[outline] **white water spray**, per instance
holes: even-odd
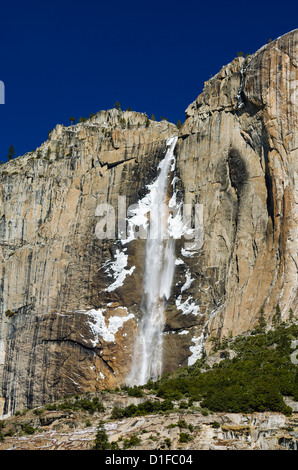
[[[162,374],[163,339],[164,315],[165,302],[169,298],[173,279],[175,263],[175,240],[170,236],[169,225],[169,208],[166,202],[169,171],[173,169],[174,153],[177,137],[173,137],[167,141],[167,151],[164,159],[159,166],[159,175],[153,184],[149,186],[150,191],[149,195],[150,229],[147,237],[144,279],[144,295],[142,309],[142,317],[139,328],[139,333],[136,341],[131,371],[126,382],[130,385],[136,385],[145,384],[151,377],[154,381]]]

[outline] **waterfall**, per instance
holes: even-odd
[[[136,385],[145,384],[150,378],[157,379],[162,372],[164,315],[165,303],[169,297],[174,273],[175,261],[175,241],[169,232],[169,208],[167,202],[167,193],[169,172],[173,170],[174,150],[177,140],[177,136],[167,140],[167,151],[165,157],[159,165],[159,174],[153,184],[149,186],[149,210],[150,216],[149,231],[146,242],[145,265],[143,287],[142,317],[140,321],[139,332],[136,340],[131,370],[127,380],[128,385]]]

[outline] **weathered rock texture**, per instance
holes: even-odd
[[[87,122],[66,128],[59,125],[53,130],[48,141],[37,150],[3,166],[0,185],[1,287],[1,300],[0,373],[4,415],[17,407],[28,407],[66,395],[114,386],[123,381],[129,370],[131,351],[136,323],[134,315],[138,313],[142,291],[141,280],[143,263],[141,248],[130,256],[128,262],[134,263],[136,274],[132,280],[129,275],[124,287],[110,292],[104,290],[114,281],[109,276],[108,265],[116,251],[118,196],[125,196],[127,208],[139,199],[156,174],[158,162],[164,157],[167,138],[178,132],[175,126],[165,121],[150,123],[145,115],[133,112],[122,112],[115,109],[105,112],[101,112]],[[115,238],[99,239],[96,233],[97,223],[102,219],[96,208],[105,202],[115,209]],[[88,311],[102,308],[104,316],[100,325]],[[110,315],[114,319],[109,323]]]
[[[32,407],[66,395],[112,387],[124,382],[130,367],[132,350],[140,316],[145,249],[145,240],[140,239],[123,246],[119,242],[117,211],[115,215],[115,238],[98,239],[97,227],[102,215],[97,208],[104,203],[118,209],[119,196],[126,197],[126,208],[143,197],[157,173],[157,166],[166,151],[166,139],[178,133],[176,126],[165,121],[157,122],[149,121],[146,115],[130,111],[122,112],[115,109],[101,112],[88,121],[69,127],[57,126],[39,149],[2,166],[0,174],[0,374],[2,410],[5,415],[23,407]],[[248,58],[237,58],[206,83],[203,92],[186,110],[186,121],[180,130],[176,151],[177,192],[186,204],[200,204],[203,209],[203,244],[198,250],[184,251],[184,240],[177,240],[176,249],[177,261],[172,292],[165,314],[164,351],[164,370],[169,371],[196,360],[204,343],[208,353],[210,336],[236,335],[251,329],[257,324],[261,308],[269,326],[279,304],[284,322],[292,315],[297,316],[298,303],[297,292],[297,206],[298,200],[297,169],[297,96],[298,92],[297,57],[298,29],[265,46]]]
[[[180,410],[178,401],[172,413],[140,416],[120,419],[111,419],[111,413],[114,406],[123,407],[133,404],[137,404],[149,397],[140,398],[128,397],[124,392],[115,394],[96,394],[105,408],[103,412],[91,414],[86,411],[34,409],[18,416],[14,416],[4,420],[1,432],[5,437],[0,444],[0,450],[91,450],[94,446],[99,421],[104,419],[106,432],[110,443],[117,443],[119,450],[160,450],[164,451],[183,450],[195,451],[200,450],[298,450],[297,412],[291,418],[278,413],[271,413],[267,412],[246,414],[236,413],[220,413],[202,414],[199,407],[194,407],[190,410]],[[125,441],[129,441],[131,437],[137,437],[141,440],[132,447],[125,447]],[[26,427],[30,426],[33,434],[25,434]],[[159,400],[154,396],[149,396],[150,400]],[[193,459],[198,456],[193,452]]]
[[[238,334],[251,329],[257,324],[261,308],[269,324],[276,312],[276,305],[280,306],[282,320],[287,321],[292,311],[297,315],[297,273],[298,263],[297,226],[298,126],[298,82],[297,53],[298,31],[296,30],[266,45],[249,58],[237,58],[206,83],[203,93],[186,110],[187,118],[181,130],[178,150],[180,175],[184,185],[185,198],[193,198],[204,206],[204,243],[201,250],[193,260],[191,268],[197,270],[196,282],[193,286],[193,295],[200,299],[201,311],[209,318],[208,331],[218,335]]]

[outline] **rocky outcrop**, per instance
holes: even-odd
[[[40,148],[2,166],[0,173],[0,374],[2,411],[4,415],[25,407],[29,408],[68,395],[123,385],[131,366],[131,359],[141,313],[145,249],[146,240],[138,237],[128,244],[125,220],[128,208],[142,199],[157,174],[158,164],[165,156],[167,139],[178,134],[176,126],[165,121],[153,122],[143,113],[114,110],[100,112],[85,122],[69,127],[58,125]],[[258,323],[260,311],[270,327],[278,305],[283,322],[298,313],[297,282],[297,147],[297,51],[298,29],[266,45],[250,57],[237,57],[204,85],[203,93],[186,109],[186,119],[181,129],[175,151],[176,165],[171,174],[168,195],[171,201],[174,180],[176,200],[198,211],[200,242],[192,249],[185,238],[177,238],[175,271],[171,294],[166,304],[163,352],[164,372],[195,362],[204,348],[209,352],[211,336],[237,335],[250,330]]]
[[[237,58],[206,83],[203,93],[186,110],[187,118],[180,132],[178,152],[178,163],[186,197],[204,205],[204,244],[192,261],[190,270],[198,275],[192,289],[193,296],[200,300],[201,311],[205,315],[208,333],[220,336],[236,335],[253,328],[258,322],[261,310],[269,325],[276,311],[276,305],[280,307],[282,320],[287,321],[292,314],[297,315],[297,268],[298,264],[297,251],[297,142],[297,91],[298,87],[297,52],[298,31],[296,30],[266,45],[251,56]]]
[[[104,408],[102,412],[75,411],[71,409],[55,410],[50,410],[39,408],[4,420],[2,424],[0,446],[0,450],[89,450],[94,447],[98,424],[102,419],[109,443],[114,443],[119,450],[142,450],[159,451],[194,451],[191,455],[195,458],[195,451],[201,450],[297,450],[298,444],[297,419],[296,412],[291,418],[278,413],[253,413],[249,414],[233,413],[209,413],[195,406],[190,410],[179,409],[180,403],[175,403],[175,409],[169,413],[161,414],[155,414],[118,419],[111,419],[111,412],[114,407],[123,407],[133,404],[137,404],[149,397],[139,398],[128,397],[125,392],[118,393],[97,395]],[[150,396],[150,400],[157,400],[155,396]],[[94,398],[89,396],[89,400]]]
[[[130,366],[130,358],[142,290],[140,283],[142,272],[142,249],[133,248],[126,267],[127,254],[117,258],[118,220],[118,210],[124,211],[139,199],[156,174],[158,162],[163,158],[166,147],[166,139],[177,132],[176,126],[165,121],[157,122],[149,121],[146,115],[130,111],[122,112],[115,109],[101,112],[86,122],[69,127],[57,126],[43,145],[35,151],[2,166],[0,175],[1,297],[0,374],[3,414],[24,407],[30,407],[66,395],[111,387],[123,382]],[[105,214],[101,210],[104,204],[116,210],[109,218],[109,229],[115,227],[115,233],[99,234],[99,224]],[[136,265],[134,279],[127,273]],[[123,197],[118,206],[118,196]],[[120,286],[126,276],[125,286]]]

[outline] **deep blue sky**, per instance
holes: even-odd
[[[112,108],[118,99],[123,110],[129,107],[133,110],[155,115],[156,119],[165,116],[170,122],[184,121],[186,108],[201,92],[205,81],[218,72],[222,66],[228,63],[240,52],[253,53],[265,43],[298,27],[298,3],[292,0],[274,1],[225,2],[182,0],[118,1],[85,0],[15,1],[1,1],[0,18],[0,45],[1,51],[0,78],[5,84],[6,103],[0,106],[0,160],[5,161],[11,143],[14,147],[18,156],[35,149],[47,138],[48,131],[58,123],[69,126],[69,116],[88,117],[90,113]]]

